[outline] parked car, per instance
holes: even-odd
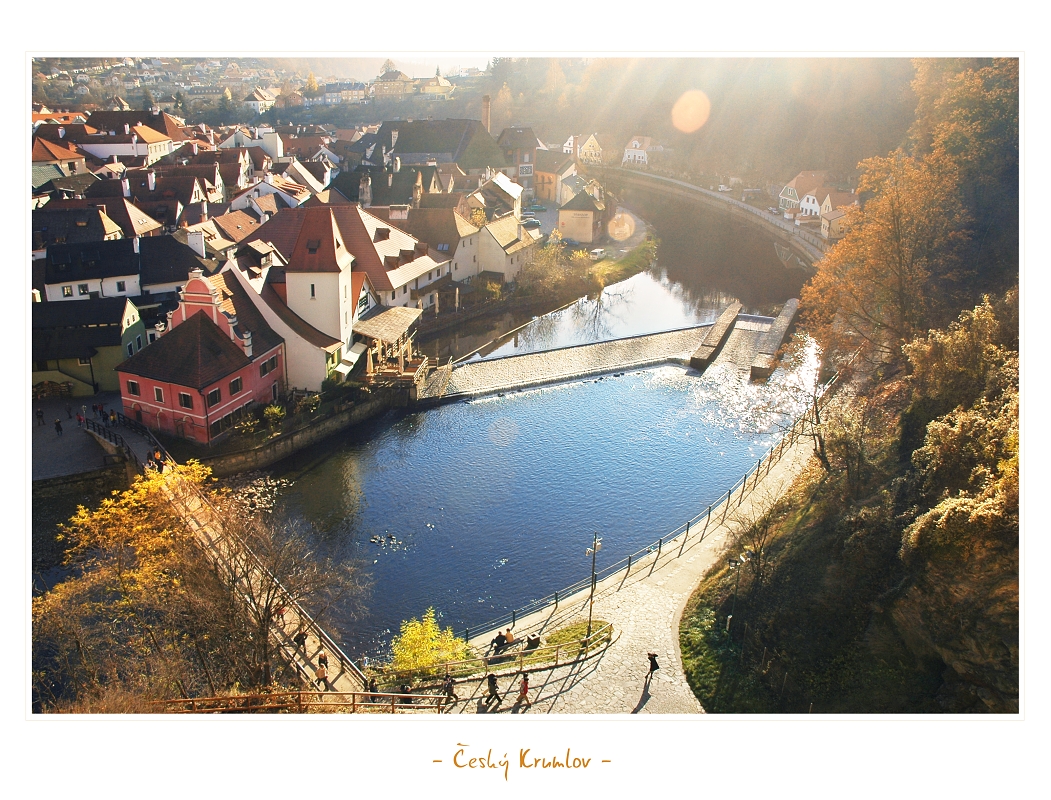
[[[579,246],[580,242],[574,239],[570,238],[565,238],[561,241],[564,247],[570,247]]]
[[[547,210],[545,206],[536,204],[535,204],[528,207],[527,211],[538,212],[544,212]]]
[[[541,221],[533,218],[523,220],[523,227],[531,229],[540,228],[542,223]]]
[[[590,256],[592,261],[598,261],[602,259],[605,255],[605,250],[602,248],[597,248],[590,251]]]

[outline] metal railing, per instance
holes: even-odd
[[[767,475],[773,465],[779,462],[785,449],[795,444],[808,421],[814,414],[813,404],[809,404],[806,411],[799,416],[776,444],[772,445],[765,455],[758,460],[756,465],[735,482],[720,499],[685,523],[659,539],[595,573],[594,580],[595,585],[623,571],[626,579],[633,567],[653,555],[648,571],[653,571],[663,556],[668,559],[668,554],[673,553],[675,558],[682,554],[691,535],[700,530],[694,545],[701,543],[708,533],[714,515],[716,528],[724,522],[733,503],[740,506],[746,493],[757,486],[764,468]],[[552,607],[557,608],[559,603],[591,586],[593,577],[588,576],[564,588],[480,625],[463,628],[463,638],[470,640],[471,628],[479,632],[489,632],[501,629],[509,624],[514,628],[518,619]],[[826,404],[839,378],[838,373],[815,391],[816,403],[819,409]]]
[[[366,682],[365,675],[334,640],[326,633],[314,619],[291,595],[276,576],[266,567],[245,541],[235,535],[228,533],[221,524],[222,515],[203,491],[179,477],[177,481],[182,492],[192,494],[208,512],[211,519],[203,523],[196,518],[190,508],[178,509],[181,515],[194,519],[198,527],[194,532],[198,534],[205,533],[209,524],[220,538],[216,539],[210,536],[200,537],[207,546],[214,559],[228,571],[233,580],[238,576],[237,566],[221,548],[224,541],[232,543],[246,559],[250,570],[256,570],[276,587],[282,599],[282,603],[297,614],[302,629],[313,635],[339,662],[342,670],[349,672],[364,686]],[[173,467],[179,465],[147,427],[117,411],[117,424],[125,426],[141,436],[151,444],[151,448],[161,454],[161,464]],[[87,420],[101,433],[119,439],[126,454],[138,464],[139,460],[123,438],[109,427],[100,426],[93,420]],[[283,629],[277,628],[287,641],[279,643],[289,661],[295,660],[295,646]],[[242,601],[251,602],[250,595],[242,594]]]
[[[443,695],[413,693],[298,691],[223,697],[183,698],[155,701],[150,704],[168,713],[189,714],[245,713],[287,712],[306,713],[312,710],[358,713],[411,713],[420,711],[442,713],[448,699]]]
[[[125,458],[139,466],[142,465],[131,447],[123,437],[108,425],[100,423],[94,419],[84,419],[84,428],[94,433],[117,447],[123,454]]]

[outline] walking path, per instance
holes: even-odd
[[[734,534],[770,507],[811,459],[813,443],[801,437],[739,502],[735,493],[724,516],[724,506],[713,509],[711,523],[703,538],[695,532],[683,542],[681,537],[665,543],[658,562],[653,555],[633,567],[629,576],[622,571],[597,584],[593,617],[613,624],[616,640],[602,654],[586,661],[536,672],[530,678],[531,713],[612,714],[692,714],[705,712],[685,680],[679,647],[679,621],[686,603],[704,574],[733,546]],[[514,631],[519,639],[533,632],[550,632],[573,621],[587,620],[589,591],[585,590],[561,601],[557,609],[546,609],[519,620]],[[487,712],[482,701],[484,682],[465,681],[457,690],[461,701],[449,710],[453,713],[521,713],[526,709],[514,703],[519,678],[505,675],[499,682],[504,702]],[[471,639],[476,649],[484,651],[496,631],[490,631]],[[649,651],[657,653],[660,669],[647,681]]]

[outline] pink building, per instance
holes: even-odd
[[[235,277],[224,271],[206,278],[200,270],[194,270],[182,291],[180,306],[171,314],[169,329],[156,341],[116,367],[119,376],[124,414],[155,430],[207,444],[221,437],[250,407],[275,401],[284,383],[285,366],[284,341],[266,323]]]

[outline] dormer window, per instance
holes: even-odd
[[[308,240],[307,245],[307,249],[309,254],[316,254],[320,246],[320,240],[315,239],[313,240]]]

